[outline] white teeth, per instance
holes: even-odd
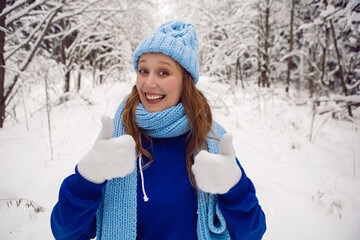
[[[159,100],[165,97],[166,96],[160,95],[146,95],[147,99],[150,100]]]

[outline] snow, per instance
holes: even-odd
[[[315,115],[312,133],[312,105],[309,99],[292,91],[294,95],[286,96],[283,88],[263,89],[254,86],[240,87],[217,83],[203,76],[198,86],[208,98],[213,109],[214,118],[233,134],[236,154],[248,175],[254,183],[260,203],[266,215],[267,231],[263,239],[268,240],[296,239],[355,240],[360,239],[360,157],[359,110],[355,111],[353,122],[333,119],[330,114]],[[65,177],[73,173],[76,164],[92,145],[101,127],[100,117],[104,114],[113,116],[118,105],[125,95],[129,93],[134,82],[110,81],[94,88],[87,86],[78,94],[73,94],[69,100],[59,105],[53,105],[51,112],[51,124],[53,148],[53,161],[51,157],[46,109],[40,106],[43,101],[35,101],[44,97],[42,82],[38,83],[37,90],[29,93],[33,97],[24,97],[25,106],[17,110],[18,122],[10,118],[5,122],[5,127],[0,130],[0,239],[53,239],[50,228],[50,213],[57,200],[59,187]],[[24,198],[32,201],[44,208],[43,212],[35,213],[24,204],[7,206],[8,198]],[[27,119],[21,111],[22,108],[28,109]],[[130,74],[129,78],[134,79],[134,75]],[[31,112],[30,109],[41,109]]]
[[[332,5],[328,5],[326,9],[327,10],[322,11],[320,15],[322,18],[326,18],[335,13],[336,10],[334,6]]]
[[[355,10],[357,6],[360,2],[359,0],[351,0],[347,5],[345,10],[347,14],[346,15],[347,19],[347,23],[350,27],[353,23],[360,21],[360,14],[358,14],[356,10]]]

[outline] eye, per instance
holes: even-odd
[[[139,68],[138,73],[143,74],[148,74],[148,70],[146,69],[140,69]]]
[[[165,70],[162,70],[158,73],[162,76],[168,76],[169,74],[169,72]]]

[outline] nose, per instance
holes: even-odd
[[[150,73],[147,77],[145,81],[145,86],[148,88],[156,88],[157,86],[156,79],[157,81],[156,76],[156,75],[152,73]]]

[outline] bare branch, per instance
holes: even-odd
[[[7,206],[8,207],[13,206],[14,203],[18,208],[22,203],[25,203],[25,206],[33,209],[34,213],[38,213],[46,211],[45,210],[43,207],[31,200],[23,198],[9,198],[5,199],[0,199],[0,203],[3,202],[5,202]]]

